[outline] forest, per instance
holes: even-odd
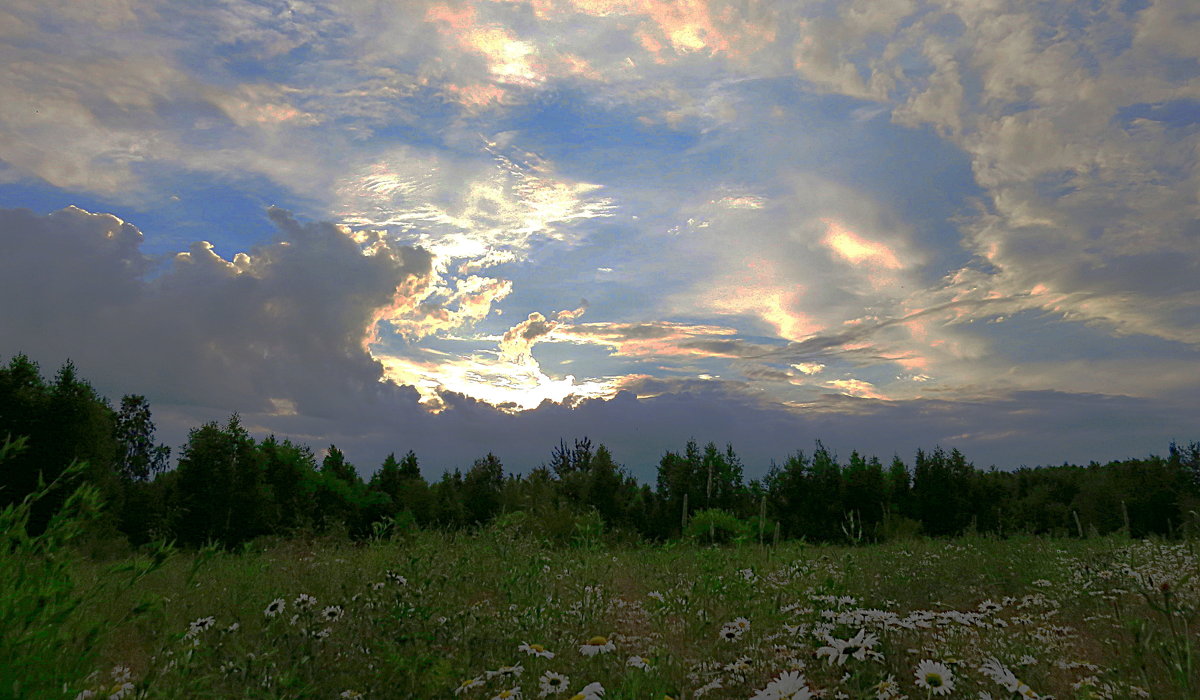
[[[192,548],[214,543],[231,549],[261,538],[332,536],[360,540],[398,535],[408,531],[473,529],[498,521],[557,545],[620,545],[688,539],[712,544],[790,540],[855,544],[918,536],[1042,534],[1084,538],[1120,532],[1132,537],[1182,535],[1200,528],[1200,443],[1169,444],[1167,456],[1006,470],[977,468],[957,449],[918,450],[910,462],[895,454],[887,462],[853,451],[843,459],[819,442],[771,464],[761,479],[749,479],[733,446],[695,440],[660,457],[655,484],[640,483],[604,446],[584,437],[559,438],[544,463],[513,472],[491,452],[430,482],[423,477],[418,455],[401,448],[385,457],[368,479],[332,444],[319,461],[311,447],[272,436],[255,440],[234,413],[223,426],[214,421],[192,429],[170,469],[172,449],[157,443],[150,406],[144,396],[124,395],[116,408],[67,363],[49,380],[34,360],[18,353],[0,371],[0,509],[18,504],[37,492],[26,527],[32,535],[42,531],[76,488],[89,483],[100,495],[104,511],[91,521],[95,540],[124,541],[133,547],[161,540]]]

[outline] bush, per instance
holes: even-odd
[[[750,526],[732,514],[720,509],[699,510],[690,517],[684,536],[703,544],[729,544],[750,536]]]

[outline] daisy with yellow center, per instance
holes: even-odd
[[[569,681],[569,677],[563,674],[548,671],[543,674],[539,680],[539,686],[541,691],[539,697],[558,694],[564,691],[568,687]]]
[[[949,667],[942,663],[926,659],[920,662],[915,672],[917,686],[927,690],[931,695],[949,695],[954,687],[953,674]]]
[[[547,650],[541,644],[530,644],[522,641],[522,644],[518,646],[518,650],[531,655],[549,659],[553,658],[555,654]]]
[[[599,682],[593,682],[584,687],[576,694],[569,699],[571,700],[599,700],[605,694],[605,690]]]
[[[454,692],[457,696],[463,694],[474,688],[482,686],[484,683],[482,677],[476,677],[469,679],[463,680]]]
[[[610,640],[603,636],[594,636],[580,647],[581,654],[588,656],[594,656],[601,653],[611,652],[615,650],[615,644]]]

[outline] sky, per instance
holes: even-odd
[[[652,482],[659,457],[691,440],[734,445],[751,479],[818,439],[844,458],[852,451],[911,460],[917,448],[958,448],[981,469],[1163,455],[1170,441],[1200,440],[1200,9],[1192,0],[490,0],[294,1],[0,0],[0,361],[25,352],[50,376],[67,359],[116,405],[126,392],[148,397],[161,440],[178,450],[190,428],[237,413],[256,437],[272,433],[322,450],[335,443],[368,476],[388,453],[415,450],[429,479],[492,451],[517,474],[546,461],[558,440],[590,436],[643,481]]]

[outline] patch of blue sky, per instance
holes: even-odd
[[[30,209],[42,215],[72,205],[94,213],[110,213],[137,227],[145,236],[141,249],[144,255],[168,257],[175,253],[185,251],[192,242],[206,240],[214,244],[215,251],[227,259],[257,243],[272,239],[278,233],[265,214],[269,206],[296,207],[297,201],[287,190],[273,185],[265,178],[248,178],[254,181],[233,183],[201,174],[142,173],[155,183],[154,190],[133,200],[111,198],[65,190],[34,182],[0,184],[0,206]],[[143,170],[158,170],[153,166],[142,166]]]
[[[1159,359],[1200,358],[1196,349],[1188,344],[1147,335],[1118,335],[1105,326],[1064,319],[1055,314],[1034,310],[1027,310],[1009,316],[980,319],[957,328],[988,341],[989,355],[998,361],[1010,361],[1014,363],[1084,360],[1127,360],[1141,364]]]
[[[609,376],[615,376],[637,372],[639,363],[631,358],[613,355],[610,348],[597,345],[587,345],[563,342],[539,342],[532,350],[532,354],[537,360],[542,371],[554,379],[561,379],[567,375],[574,375],[578,381]]]
[[[206,240],[213,244],[215,252],[227,259],[256,245],[270,241],[277,237],[278,231],[267,217],[267,209],[273,205],[289,210],[302,220],[315,218],[320,210],[312,203],[304,201],[292,191],[276,184],[266,177],[242,174],[235,179],[200,173],[180,173],[156,166],[146,166],[143,175],[147,181],[155,183],[154,197],[132,221],[147,234],[143,248],[149,255],[185,250],[193,241]]]
[[[985,194],[975,182],[969,155],[927,127],[913,128],[881,118],[854,120],[855,110],[872,107],[876,103],[843,96],[816,95],[803,91],[796,82],[782,79],[745,89],[766,91],[795,116],[799,133],[794,141],[771,141],[772,153],[764,153],[762,157],[775,159],[775,163],[753,162],[739,163],[746,169],[745,178],[753,177],[753,170],[792,168],[816,170],[822,177],[856,188],[887,207],[917,232],[917,237],[936,252],[930,266],[932,274],[963,265],[968,256],[959,245],[961,235],[952,221],[967,212],[970,201]]]
[[[521,145],[552,162],[559,173],[574,179],[615,185],[619,183],[622,190],[637,188],[647,184],[679,184],[679,178],[689,173],[683,166],[683,157],[698,141],[700,134],[673,129],[664,124],[646,124],[638,119],[640,113],[619,109],[590,98],[578,87],[561,86],[546,90],[538,99],[515,107],[499,118],[493,127],[496,132],[519,131]]]
[[[419,89],[410,96],[399,99],[397,106],[403,108],[404,114],[393,113],[387,116],[386,121],[354,116],[334,120],[334,124],[369,130],[369,147],[382,147],[390,142],[406,145],[425,146],[449,150],[463,150],[462,144],[452,137],[458,135],[447,130],[447,126],[458,121],[461,115],[459,106],[447,99],[435,87],[427,86]],[[482,139],[478,142],[472,142],[464,152],[477,155]],[[491,128],[486,123],[478,122],[472,125],[483,133]]]
[[[502,331],[535,310],[549,317],[556,311],[576,308],[582,299],[588,300],[588,309],[581,321],[660,321],[664,294],[683,288],[694,279],[695,272],[678,265],[655,265],[653,275],[646,272],[648,261],[660,260],[662,254],[661,237],[643,235],[636,223],[596,220],[575,225],[572,230],[580,239],[574,246],[554,241],[536,242],[523,260],[492,267],[480,273],[514,281],[512,292],[499,305],[506,311],[503,317],[491,316],[478,327]]]
[[[1128,15],[1133,15],[1140,11],[1148,8],[1153,4],[1152,0],[1121,0],[1119,6],[1120,10]]]
[[[142,228],[139,218],[144,211],[128,204],[89,194],[66,190],[51,186],[40,181],[26,180],[21,182],[0,184],[0,207],[14,209],[21,208],[28,209],[41,216],[73,205],[93,213],[111,213],[122,219]]]
[[[1200,124],[1200,100],[1186,98],[1153,103],[1137,103],[1118,108],[1116,112],[1116,120],[1125,128],[1130,128],[1136,120],[1144,119],[1159,122],[1175,128],[1187,127]]]

